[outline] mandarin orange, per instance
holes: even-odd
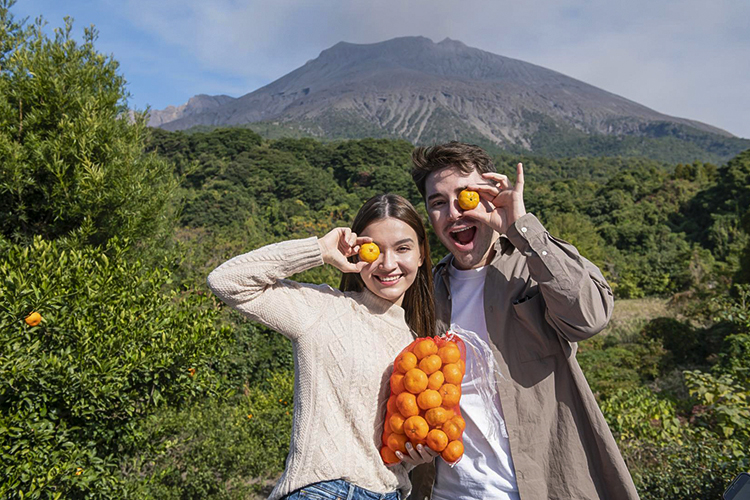
[[[463,375],[458,365],[454,363],[443,365],[442,370],[445,378],[445,382],[457,385],[461,383]]]
[[[438,355],[441,359],[443,364],[456,363],[461,359],[461,353],[457,345],[453,342],[448,342],[441,347],[440,347],[438,351]]]
[[[427,356],[434,354],[437,354],[438,350],[437,346],[433,340],[429,338],[425,338],[416,342],[413,348],[413,352],[416,356],[418,360],[420,360]]]
[[[425,419],[432,428],[437,427],[449,420],[452,415],[452,411],[447,410],[442,407],[433,407],[435,408],[428,409],[425,413]]]
[[[400,414],[407,418],[414,416],[419,414],[419,408],[416,400],[416,396],[408,392],[403,392],[397,396],[396,403]]]
[[[404,375],[403,385],[406,390],[413,394],[419,394],[427,388],[428,382],[428,377],[426,373],[418,368],[413,368]]]
[[[433,429],[428,432],[426,439],[426,445],[434,451],[437,452],[441,452],[445,449],[449,442],[448,438],[444,432],[438,429]]]
[[[395,455],[395,452],[386,446],[383,446],[380,451],[381,457],[386,464],[392,464],[399,463],[400,459]]]
[[[404,434],[403,425],[406,419],[399,413],[394,413],[389,419],[387,427],[394,433],[399,434]]]
[[[428,384],[427,388],[430,389],[437,390],[443,385],[444,381],[444,377],[443,372],[439,370],[429,375],[428,380]]]
[[[394,365],[397,371],[401,373],[405,373],[412,369],[416,367],[418,361],[415,355],[411,352],[408,351],[398,356]]]
[[[461,392],[457,385],[447,383],[440,387],[438,391],[442,399],[442,405],[446,408],[453,408],[459,403],[461,394]]]
[[[429,426],[425,420],[425,419],[420,416],[411,416],[404,422],[404,429],[407,436],[411,439],[415,439],[420,440],[425,439],[429,431]]]
[[[441,455],[444,460],[449,463],[453,463],[457,461],[463,455],[464,449],[463,444],[459,441],[453,440],[450,441],[442,452]]]
[[[417,396],[417,403],[420,408],[424,410],[428,410],[440,406],[442,403],[442,397],[439,392],[431,389],[426,389]]]
[[[387,441],[387,447],[394,451],[399,451],[403,453],[406,453],[405,445],[409,440],[407,436],[403,434],[395,434],[395,433],[388,436]]]
[[[440,357],[436,354],[432,354],[425,357],[419,362],[419,367],[425,374],[430,375],[439,370],[442,366],[442,362]]]
[[[405,391],[404,382],[404,374],[395,373],[390,376],[390,384],[391,390],[394,395],[399,395]]]
[[[462,209],[467,210],[471,210],[477,207],[479,203],[480,199],[479,194],[475,191],[464,189],[459,194],[458,199],[459,205]]]
[[[445,433],[451,441],[456,440],[460,438],[462,434],[460,427],[456,423],[452,421],[447,421],[449,422],[444,423],[441,428]]]

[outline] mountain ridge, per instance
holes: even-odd
[[[470,47],[459,41],[446,38],[436,44],[426,37],[402,37],[371,44],[337,43],[300,67],[261,88],[237,98],[225,96],[197,96],[181,107],[171,107],[164,112],[152,111],[150,125],[170,130],[185,130],[194,127],[240,126],[269,122],[307,129],[313,135],[330,138],[349,138],[369,136],[400,137],[415,143],[435,142],[455,139],[478,138],[505,148],[520,148],[532,151],[544,130],[558,130],[564,135],[649,136],[649,131],[663,123],[715,136],[717,140],[742,140],[719,128],[698,121],[666,115],[630,100],[544,67]]]

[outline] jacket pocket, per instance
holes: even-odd
[[[513,339],[513,346],[517,353],[519,361],[526,362],[541,359],[559,353],[562,349],[556,332],[546,321],[543,297],[536,287],[531,293],[520,298],[513,302],[513,310],[515,315],[514,330],[511,334]]]

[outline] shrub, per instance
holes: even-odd
[[[136,113],[133,120],[127,119],[125,80],[118,72],[118,62],[97,52],[94,45],[97,35],[93,28],[86,29],[82,45],[71,38],[72,22],[68,19],[64,28],[57,29],[52,39],[45,34],[41,20],[25,28],[16,23],[9,11],[12,1],[2,0],[0,4],[0,162],[0,234],[13,241],[28,243],[36,234],[51,239],[66,237],[99,245],[115,235],[138,240],[168,226],[170,207],[176,183],[170,166],[156,155],[143,153],[146,132],[145,117]]]
[[[261,488],[264,479],[275,476],[284,466],[284,460],[289,450],[293,388],[293,371],[266,372],[267,379],[256,387],[246,387],[244,395],[222,402],[214,401],[177,411],[168,410],[156,415],[144,422],[142,437],[144,441],[143,452],[129,459],[123,469],[128,488],[134,498],[166,500],[188,498],[217,499],[242,499]]]
[[[114,496],[120,480],[115,477],[116,456],[127,451],[138,438],[136,423],[160,406],[188,401],[199,395],[214,394],[222,388],[211,367],[222,355],[229,331],[215,328],[216,308],[207,296],[170,291],[170,270],[145,268],[140,262],[123,259],[128,246],[113,240],[106,249],[65,250],[61,244],[36,239],[30,247],[3,244],[0,261],[0,460],[0,498],[54,498],[60,493],[66,498],[105,498]],[[43,319],[40,325],[30,328],[23,320],[31,311],[38,311]]]

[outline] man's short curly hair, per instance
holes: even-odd
[[[411,175],[416,185],[423,198],[425,197],[425,186],[427,177],[430,173],[450,167],[456,167],[468,174],[475,170],[481,173],[496,172],[496,168],[492,159],[483,149],[475,145],[453,141],[448,143],[429,147],[416,147],[412,154],[412,166]]]

